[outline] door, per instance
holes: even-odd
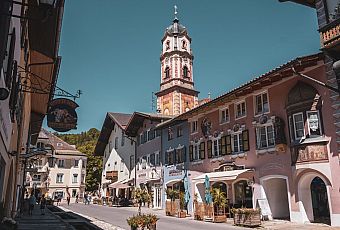
[[[315,177],[312,181],[310,186],[311,190],[312,205],[313,209],[314,222],[330,224],[330,215],[328,203],[328,198],[326,185],[322,179],[318,177]]]
[[[159,209],[161,209],[162,199],[161,200],[162,194],[162,189],[158,184],[156,187],[155,185],[154,196],[154,208]]]

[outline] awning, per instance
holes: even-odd
[[[245,169],[241,170],[237,170],[223,171],[207,173],[201,175],[192,179],[195,181],[200,181],[204,182],[205,177],[206,175],[208,176],[210,181],[218,181],[229,180],[233,180],[235,179],[240,175],[244,173],[249,171],[253,171],[253,169]]]
[[[128,184],[122,183],[124,181],[117,181],[119,182],[115,182],[109,185],[108,187],[111,188],[121,189],[125,189],[130,187]]]

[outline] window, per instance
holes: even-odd
[[[310,136],[320,136],[322,134],[321,129],[321,125],[319,113],[318,111],[307,111],[308,128],[308,132]]]
[[[63,183],[63,178],[64,174],[57,174],[56,181],[56,183]]]
[[[152,129],[150,129],[149,132],[148,136],[149,140],[149,141],[154,139],[156,135],[156,131]]]
[[[140,160],[138,157],[136,161],[136,166],[137,170],[140,170]],[[132,163],[131,159],[130,157],[130,160]],[[133,157],[132,155],[131,157]]]
[[[236,153],[243,152],[243,148],[242,133],[237,133],[232,135],[233,141],[233,153]]]
[[[73,174],[72,183],[78,183],[78,174]]]
[[[166,161],[168,162],[165,162],[169,165],[173,165],[174,163],[174,150],[170,151],[167,151],[166,154],[166,158],[167,156]]]
[[[269,112],[269,106],[267,93],[262,93],[262,94],[255,96],[255,111],[256,115],[261,114],[268,112]]]
[[[269,125],[265,126],[261,126],[256,128],[257,142],[257,149],[263,149],[276,146],[275,145],[275,141],[274,130],[273,125]]]
[[[184,147],[182,148],[176,149],[175,152],[175,160],[176,164],[181,163],[183,163],[185,160],[185,149]]]
[[[236,118],[238,118],[246,116],[246,106],[245,102],[241,102],[241,103],[236,104]]]
[[[193,153],[193,160],[199,160],[200,159],[199,146],[200,145],[194,145],[193,148],[194,152]]]
[[[173,138],[173,131],[171,127],[169,127],[168,130],[168,140],[172,140]]]
[[[183,69],[183,78],[189,78],[188,74],[188,70],[187,66],[184,66]]]
[[[76,197],[77,191],[77,189],[72,189],[72,197]]]
[[[305,136],[304,126],[304,122],[303,113],[295,113],[297,114],[293,114],[293,119],[294,135],[296,140],[300,139]]]
[[[155,153],[154,153],[150,155],[150,165],[151,167],[155,166]]]
[[[194,133],[198,131],[197,126],[198,121],[197,123],[197,121],[193,121],[192,123],[191,121],[191,133]]]
[[[112,147],[112,141],[110,139],[109,144],[109,153],[111,153],[112,149],[113,145]]]
[[[141,161],[142,159],[142,169],[146,169],[147,157],[145,156],[143,157],[142,157]]]
[[[205,142],[201,142],[200,145],[199,152],[200,150],[200,158],[201,160],[205,159]]]
[[[120,163],[120,172],[123,172],[124,170],[124,160],[122,159]]]
[[[58,162],[58,168],[64,168],[65,166],[65,160],[63,159],[59,159]]]
[[[85,183],[85,174],[81,174],[81,183]]]
[[[134,164],[134,156],[132,156],[134,155],[130,156],[130,170],[134,170],[133,169],[135,165]],[[138,168],[138,163],[137,166]],[[137,162],[138,162],[138,161],[137,160]],[[137,168],[137,170],[138,170],[138,169]]]
[[[207,142],[207,146],[208,158],[212,158],[213,151],[212,144],[212,140],[208,140]]]
[[[168,39],[166,42],[166,50],[169,50],[170,48],[170,41]]]
[[[183,135],[183,131],[182,126],[178,126],[177,129],[177,137],[181,137]]]
[[[125,137],[123,132],[122,131],[121,140],[121,146],[124,146],[125,142]]]
[[[170,77],[170,69],[171,68],[167,67],[165,69],[165,77],[164,78],[166,79]]]
[[[115,137],[115,148],[117,151],[118,147],[118,137]]]
[[[156,153],[155,154],[155,166],[159,166],[160,164],[160,153],[158,152]]]
[[[79,165],[79,160],[74,160],[74,167],[78,167]]]
[[[220,122],[221,124],[229,121],[229,109],[227,108],[220,111]]]

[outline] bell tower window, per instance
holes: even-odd
[[[163,78],[169,78],[170,76],[170,69],[171,68],[167,67],[165,69],[165,77]]]
[[[183,69],[183,77],[185,78],[189,78],[188,74],[188,70],[187,66],[184,66]]]
[[[166,50],[169,50],[170,48],[170,41],[168,41],[170,40],[166,41]]]
[[[182,49],[186,49],[185,50],[187,49],[187,45],[185,40],[183,40],[182,43]]]

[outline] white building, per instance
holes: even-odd
[[[38,160],[34,165],[37,170],[28,170],[26,180],[29,192],[34,190],[37,195],[40,191],[43,194],[48,193],[48,196],[53,198],[60,193],[65,200],[68,194],[71,196],[71,202],[74,202],[77,194],[79,194],[79,197],[83,197],[85,190],[86,164],[87,158],[85,154],[78,151],[72,146],[46,130],[42,129],[39,135],[37,146],[38,149],[52,149],[51,153],[49,153],[44,157]]]
[[[131,117],[131,114],[115,113],[108,112],[105,119],[95,150],[94,155],[103,157],[103,165],[101,185],[101,192],[104,197],[111,197],[115,195],[130,198],[130,188],[134,181],[135,171],[134,172],[135,160],[135,141],[126,137],[125,134],[125,129]]]

